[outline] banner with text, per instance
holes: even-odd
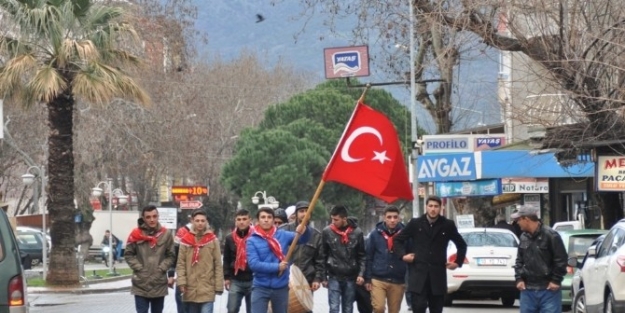
[[[502,187],[501,184],[501,180],[497,179],[491,179],[487,180],[483,180],[460,182],[440,182],[435,184],[436,192],[437,196],[445,198],[450,197],[488,196],[492,196],[501,194]]]
[[[625,157],[621,156],[600,156],[597,158],[596,171],[597,191],[613,191],[620,192],[625,191]]]
[[[549,184],[547,178],[502,178],[503,186],[503,193],[549,193]]]

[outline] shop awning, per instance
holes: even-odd
[[[496,150],[492,151],[481,151],[481,158],[476,158],[476,161],[481,161],[481,179],[512,177],[553,178],[580,177],[594,177],[594,163],[590,162],[577,164],[569,167],[562,167],[557,161],[554,152],[538,153],[536,151],[518,150],[514,151],[508,150]]]

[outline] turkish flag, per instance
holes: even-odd
[[[397,133],[393,124],[385,115],[360,102],[359,101],[333,155],[325,170],[323,177],[323,181],[335,181],[357,189],[390,203],[400,198],[412,200],[413,196],[408,177],[404,160]]]

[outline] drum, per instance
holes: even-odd
[[[289,298],[288,313],[303,313],[313,311],[313,295],[306,279],[301,270],[296,265],[291,265],[290,268],[289,291]]]

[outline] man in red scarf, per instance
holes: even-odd
[[[273,313],[286,313],[288,308],[289,288],[289,265],[285,260],[288,249],[296,236],[295,232],[278,229],[274,226],[274,210],[264,207],[259,209],[257,216],[258,222],[253,233],[247,240],[246,244],[248,264],[254,274],[253,283],[251,313],[266,313],[268,309],[268,304],[271,300]],[[295,231],[302,234],[297,244],[303,244],[307,242],[310,236],[310,231],[305,225],[300,225]]]
[[[143,208],[141,214],[143,223],[132,231],[127,242],[124,258],[129,266],[133,271],[131,294],[135,295],[135,305],[137,313],[147,313],[150,308],[152,313],[162,313],[164,305],[164,298],[168,293],[168,284],[167,271],[172,265],[175,257],[173,236],[168,230],[161,226],[158,220],[158,211],[155,206],[151,205]]]
[[[236,212],[235,221],[235,228],[232,233],[227,234],[225,238],[225,246],[223,255],[224,261],[223,268],[225,289],[229,291],[228,297],[227,310],[228,313],[234,313],[239,312],[243,298],[245,298],[246,312],[251,312],[251,301],[252,281],[253,275],[251,270],[248,266],[246,248],[246,241],[253,231],[253,227],[251,227],[251,219],[249,211],[245,209],[241,209]]]
[[[395,253],[394,245],[393,241],[395,236],[399,234],[404,226],[400,221],[399,210],[396,206],[390,205],[385,208],[384,213],[384,221],[378,223],[368,236],[366,249],[367,253],[367,257],[365,277],[367,290],[371,291],[371,301],[374,313],[381,313],[385,312],[394,313],[399,313],[405,289],[405,278],[407,267],[401,256]],[[388,301],[388,310],[384,309]]]
[[[180,239],[180,249],[176,268],[177,278],[177,282],[182,293],[182,300],[185,305],[185,309],[187,313],[212,313],[216,296],[223,294],[223,277],[220,247],[218,238],[209,228],[207,214],[205,210],[201,209],[195,209],[192,214],[192,228]]]
[[[330,313],[352,313],[356,294],[356,285],[364,285],[365,264],[366,260],[364,237],[362,230],[358,227],[355,221],[347,218],[347,207],[339,205],[332,208],[330,214],[332,223],[322,231],[322,248],[326,273],[324,276],[323,286],[328,288],[328,297],[330,309]]]

